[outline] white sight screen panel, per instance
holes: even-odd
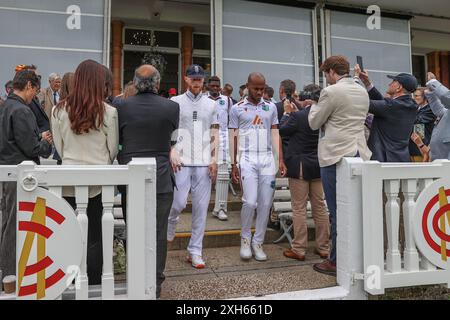
[[[312,19],[312,10],[302,8],[237,0],[225,0],[223,4],[223,63],[224,83],[230,83],[235,87],[234,95],[237,99],[239,86],[246,83],[250,72],[260,72],[264,74],[267,80],[267,84],[275,89],[275,98],[278,99],[278,90],[280,82],[286,79],[293,79],[299,88],[314,82],[314,65]]]
[[[4,84],[14,77],[14,67],[19,64],[35,64],[38,68],[38,72],[42,77],[42,87],[48,87],[48,74],[55,72],[62,75],[67,72],[74,71],[80,62],[88,58],[103,63],[105,28],[105,0],[42,0],[38,1],[22,0],[0,0],[0,52],[1,59],[0,66],[0,92],[4,94]],[[68,8],[74,5],[80,8],[79,28],[69,29],[66,22],[72,15],[67,13]],[[76,23],[68,25],[76,27]]]
[[[381,29],[370,30],[367,26],[368,15],[335,11],[330,11],[331,35],[331,51],[332,55],[344,55],[349,59],[352,70],[356,63],[356,56],[362,56],[364,65],[375,85],[381,92],[385,92],[391,80],[385,76],[392,74],[397,74],[402,72],[411,73],[411,57],[409,24],[408,20],[381,17]]]

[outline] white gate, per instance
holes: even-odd
[[[338,283],[355,295],[349,297],[363,297],[362,290],[374,295],[383,294],[387,288],[440,284],[450,284],[450,240],[449,214],[444,212],[447,198],[442,192],[450,189],[450,161],[436,161],[432,163],[380,163],[375,161],[365,162],[356,158],[347,158],[338,167],[337,181],[338,223]],[[364,288],[358,284],[357,280],[364,280]],[[441,224],[436,227],[436,220]]]
[[[114,222],[113,209],[115,193],[115,186],[124,185],[128,187],[127,244],[127,296],[123,298],[134,299],[156,299],[156,163],[155,159],[134,159],[128,166],[38,166],[31,162],[26,162],[16,166],[0,166],[0,181],[18,181],[18,203],[23,199],[27,199],[27,193],[34,192],[38,189],[45,188],[65,202],[61,197],[63,187],[74,187],[75,191],[77,220],[81,229],[82,244],[82,260],[79,271],[76,289],[76,299],[89,299],[89,291],[86,264],[87,246],[88,218],[86,212],[88,203],[90,186],[101,186],[103,207],[102,226],[103,261],[102,290],[102,299],[116,299],[114,287],[113,256],[113,242]]]

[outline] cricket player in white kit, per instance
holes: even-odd
[[[229,123],[229,112],[233,104],[232,99],[221,94],[221,80],[217,76],[213,76],[208,81],[209,98],[215,102],[218,115],[218,121],[220,126],[219,133],[218,173],[216,187],[215,206],[213,210],[213,216],[217,217],[219,220],[224,221],[228,219],[227,212],[228,194],[230,178],[229,167],[230,162],[229,153],[228,125]]]
[[[188,89],[184,94],[171,98],[180,105],[180,120],[175,149],[179,156],[179,161],[171,161],[179,164],[174,167],[175,172],[176,186],[174,193],[174,199],[169,218],[167,238],[169,242],[174,240],[179,216],[186,206],[189,192],[191,190],[192,200],[192,235],[188,247],[189,256],[187,260],[196,268],[201,269],[205,267],[205,263],[202,258],[202,246],[206,223],[207,214],[211,193],[211,186],[217,176],[217,165],[218,119],[215,102],[202,93],[205,75],[204,69],[197,65],[193,65],[188,68],[185,79]]]
[[[254,253],[256,261],[266,261],[267,257],[262,248],[264,240],[275,189],[275,180],[277,171],[279,168],[281,176],[285,176],[287,172],[283,159],[280,139],[278,131],[278,119],[276,106],[272,103],[264,101],[263,96],[266,83],[264,76],[258,73],[252,73],[249,77],[247,86],[248,90],[248,97],[232,107],[230,114],[230,135],[233,139],[231,148],[234,152],[233,156],[232,173],[233,180],[236,184],[240,180],[243,191],[243,204],[241,214],[241,220],[242,228],[240,257],[245,260],[251,259]],[[252,239],[251,230],[256,209],[256,231]],[[278,163],[274,156],[278,154]],[[239,146],[239,156],[236,150]]]

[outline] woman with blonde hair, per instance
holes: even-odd
[[[107,89],[107,81],[103,66],[92,60],[86,60],[79,65],[74,75],[73,87],[66,98],[53,108],[52,120],[54,143],[64,165],[105,165],[112,164],[118,152],[118,119],[117,110],[104,102]],[[90,187],[89,192],[89,198],[87,213],[89,221],[88,228],[88,241],[87,268],[90,285],[101,283],[102,267],[102,228],[101,221],[103,208],[101,194],[101,187]],[[73,208],[77,207],[73,188],[64,188],[63,193],[65,198]]]

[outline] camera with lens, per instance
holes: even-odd
[[[300,101],[303,101],[310,100],[318,102],[320,98],[321,92],[321,90],[317,90],[311,91],[305,90],[300,93]]]

